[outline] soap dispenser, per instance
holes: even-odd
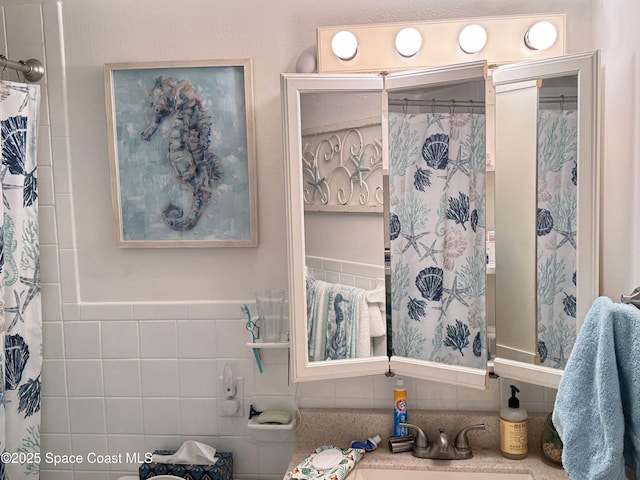
[[[519,400],[516,395],[520,390],[515,386],[510,384],[511,392],[511,396],[508,400],[508,406],[500,409],[500,449],[503,456],[512,459],[521,459],[526,457],[528,453],[528,416],[525,409],[520,408],[519,404]]]

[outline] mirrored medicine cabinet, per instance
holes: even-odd
[[[389,373],[482,389],[487,387],[489,363],[498,375],[556,388],[581,321],[598,291],[597,52],[487,68],[485,61],[381,74],[283,74],[281,78],[284,130],[287,238],[292,376],[294,382]],[[486,231],[495,231],[495,273],[486,268]],[[349,317],[367,318],[367,328],[355,328]]]

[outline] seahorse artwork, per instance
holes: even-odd
[[[181,207],[170,203],[162,210],[163,222],[171,229],[177,231],[189,231],[195,227],[211,197],[214,189],[223,178],[223,164],[210,146],[211,118],[204,109],[201,101],[191,83],[185,80],[177,80],[171,77],[165,78],[158,76],[150,94],[152,119],[140,135],[143,140],[150,141],[164,119],[171,118],[173,123],[168,134],[168,157],[171,163],[176,180],[184,187],[192,190],[192,201],[188,214]]]

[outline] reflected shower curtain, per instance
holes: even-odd
[[[417,114],[391,113],[389,117],[390,157],[390,200],[392,341],[394,354],[406,357],[472,367],[485,368],[487,358],[486,337],[486,303],[485,174],[486,170],[485,115],[465,113],[457,114]]]
[[[576,240],[577,214],[577,111],[541,110],[538,117],[537,204],[537,285],[538,351],[542,365],[563,369],[576,339],[576,266],[577,261]]]
[[[38,475],[39,467],[37,460],[40,448],[40,395],[42,355],[42,320],[40,290],[40,271],[38,229],[36,158],[37,130],[40,95],[39,86],[0,81],[0,119],[2,163],[0,169],[3,202],[2,207],[3,219],[1,237],[0,267],[2,274],[2,307],[0,321],[0,330],[5,346],[0,365],[3,376],[3,401],[0,405],[0,451],[17,454],[8,462],[0,462],[0,478],[14,480]]]

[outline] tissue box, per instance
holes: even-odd
[[[143,463],[139,468],[139,476],[141,480],[151,479],[159,475],[173,475],[182,478],[196,480],[233,480],[233,460],[232,453],[228,452],[217,452],[216,455],[218,459],[215,464],[211,465],[169,464],[152,462],[148,463]],[[159,450],[152,453],[162,455],[170,455],[176,452],[170,451]]]

